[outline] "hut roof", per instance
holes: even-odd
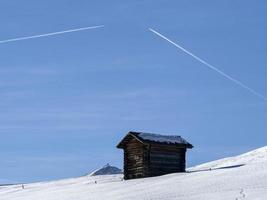
[[[138,140],[142,143],[147,144],[154,143],[163,144],[174,145],[178,145],[187,148],[193,148],[193,145],[188,142],[183,138],[181,136],[175,135],[163,135],[151,133],[137,132],[132,131],[128,133],[117,146],[119,148],[123,148],[132,136]]]

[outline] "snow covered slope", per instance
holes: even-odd
[[[215,161],[210,162],[187,169],[190,170],[201,170],[214,169],[223,168],[236,167],[244,165],[253,164],[257,164],[257,162],[260,166],[263,162],[267,163],[267,145],[266,147],[260,148],[250,152],[243,154],[239,156],[226,158]]]
[[[21,185],[7,186],[0,187],[0,200],[103,200],[107,199],[118,200],[172,200],[176,199],[183,200],[243,200],[247,199],[252,200],[267,200],[267,146],[254,151],[235,157],[228,158],[200,165],[189,169],[191,173],[180,173],[150,178],[125,181],[122,180],[122,175],[87,176],[78,178],[49,182],[26,184],[23,190]]]

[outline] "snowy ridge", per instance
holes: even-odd
[[[49,182],[26,184],[23,190],[21,185],[7,186],[0,187],[0,200],[92,200],[102,200],[106,199],[119,200],[178,200],[224,200],[228,199],[237,200],[263,200],[267,199],[267,146],[253,151],[234,157],[224,159],[208,163],[191,168],[192,173],[179,173],[150,178],[123,181],[123,175],[88,176],[77,178]]]
[[[261,162],[267,162],[267,146],[260,148],[235,157],[231,157],[218,160],[210,162],[193,167],[188,169],[189,171],[194,170],[201,170],[219,168],[224,168],[234,166],[238,166],[255,164]]]

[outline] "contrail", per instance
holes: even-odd
[[[257,96],[266,101],[267,101],[267,97],[259,93],[245,84],[229,75],[220,70],[216,67],[208,63],[197,56],[190,52],[184,48],[166,37],[158,32],[151,28],[149,28],[149,30],[157,35],[170,43],[178,48],[184,52],[197,60],[211,69],[215,71],[223,76],[229,80],[233,82]]]
[[[74,32],[83,31],[91,29],[101,28],[105,26],[103,25],[99,25],[101,26],[97,26],[85,27],[73,29],[61,31],[48,33],[37,35],[23,37],[8,39],[4,40],[0,40],[0,44],[5,43],[18,41],[32,39],[43,37],[45,37],[57,35],[68,33]]]

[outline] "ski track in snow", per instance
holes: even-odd
[[[179,173],[156,177],[124,181],[121,175],[87,176],[83,177],[47,182],[25,184],[25,189],[22,189],[21,185],[0,186],[0,200],[102,200],[106,199],[119,200],[188,200],[224,200],[228,199],[235,200],[263,200],[267,199],[267,146],[239,156],[227,158],[207,163],[188,169],[190,173]]]

